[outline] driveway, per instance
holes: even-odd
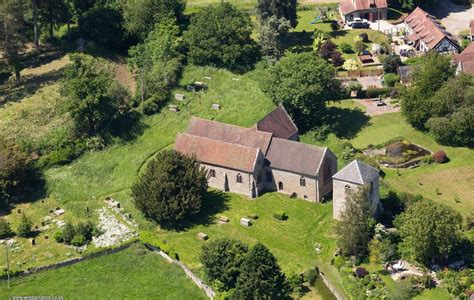
[[[384,100],[387,105],[383,106],[377,106],[376,102],[371,99],[369,99],[359,100],[361,104],[365,106],[366,110],[366,114],[370,116],[382,115],[388,113],[400,112],[400,108],[392,106],[388,98]]]
[[[440,19],[442,24],[450,33],[454,35],[458,35],[461,30],[469,29],[469,23],[471,19],[474,19],[474,6],[461,6],[453,3],[449,0],[440,0],[439,5],[428,10],[430,13]]]

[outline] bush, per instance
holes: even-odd
[[[147,244],[159,249],[173,258],[177,258],[177,254],[173,247],[167,244],[166,241],[159,239],[154,233],[147,231],[141,231],[139,235],[141,243]]]
[[[313,268],[306,270],[304,273],[304,277],[305,281],[306,281],[312,286],[314,286],[319,275],[318,272],[317,268]]]
[[[343,65],[344,61],[344,60],[341,53],[337,51],[335,51],[330,55],[333,66],[338,67]]]
[[[281,211],[281,212],[274,213],[274,215],[273,215],[275,219],[280,220],[287,220],[288,218],[288,217],[285,212]]]
[[[86,238],[81,234],[76,234],[71,241],[71,245],[78,247],[82,246],[86,244]]]
[[[367,43],[369,42],[368,34],[364,32],[364,33],[359,34],[359,37],[362,42]]]
[[[394,55],[388,55],[383,61],[383,69],[385,73],[396,73],[398,69],[398,68],[401,64],[401,61],[400,56]]]
[[[341,43],[339,47],[343,53],[350,54],[348,53],[353,53],[353,50],[351,45],[347,43],[343,42],[344,43]]]
[[[390,87],[394,87],[395,84],[400,81],[400,76],[394,73],[388,73],[384,74],[384,82],[386,86]]]
[[[301,296],[303,293],[303,285],[304,281],[303,280],[303,276],[300,274],[291,274],[288,278],[288,282],[292,292],[299,296]]]
[[[357,267],[355,271],[355,275],[359,278],[364,278],[369,274],[367,270],[366,269],[362,267]]]
[[[421,162],[424,164],[428,164],[428,165],[433,163],[434,161],[434,159],[432,155],[428,155],[424,156],[421,160]]]
[[[57,241],[55,242],[62,243],[64,242],[63,234],[62,236],[62,231],[58,230],[59,231],[56,231],[54,235],[54,239]]]
[[[332,31],[335,31],[339,29],[339,23],[335,20],[333,20],[330,25]]]
[[[334,259],[334,266],[339,270],[345,263],[344,259],[342,258],[344,257],[338,256]]]
[[[439,150],[433,154],[433,158],[436,163],[441,163],[439,164],[445,163],[449,160],[448,159],[447,155],[443,150]]]
[[[4,239],[12,237],[14,234],[14,233],[11,228],[9,223],[6,219],[2,218],[0,218],[0,239]]]
[[[70,244],[75,235],[75,232],[74,227],[71,223],[67,222],[62,229],[62,237],[63,241],[67,244]]]
[[[366,49],[366,45],[361,41],[357,41],[356,43],[355,41],[354,48],[357,53],[359,53],[364,50]]]
[[[27,218],[25,214],[22,214],[21,220],[19,225],[17,231],[18,236],[23,237],[28,237],[31,235],[32,231],[32,222]]]
[[[366,96],[367,98],[371,98],[384,97],[390,94],[393,89],[394,88],[390,88],[386,87],[388,88],[368,88],[366,91]]]

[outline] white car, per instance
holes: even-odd
[[[354,17],[356,18],[353,18],[353,20],[347,22],[347,25],[352,27],[352,24],[357,23],[368,23],[368,20],[367,19],[363,19],[358,17]]]

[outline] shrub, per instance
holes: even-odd
[[[401,61],[400,56],[394,55],[388,55],[383,61],[383,69],[385,73],[396,73],[398,68],[401,64]]]
[[[436,163],[441,163],[439,164],[446,163],[448,160],[448,158],[446,154],[443,150],[439,150],[433,154],[433,158]]]
[[[368,271],[365,268],[361,267],[357,267],[355,271],[355,275],[359,278],[363,278],[367,276],[368,275]]]
[[[177,258],[177,254],[173,247],[167,244],[166,241],[162,240],[155,235],[154,233],[147,231],[141,231],[139,235],[141,243],[147,244],[159,249],[170,256],[171,257]]]
[[[360,40],[365,43],[368,43],[369,41],[368,34],[364,32],[364,33],[359,34]]]
[[[303,282],[304,284],[303,276],[300,274],[291,274],[288,278],[288,282],[292,292],[299,296],[301,296],[303,293]]]
[[[339,47],[343,53],[353,53],[353,50],[351,45],[347,43],[343,42],[344,43],[341,43]]]
[[[384,74],[384,82],[386,86],[390,87],[394,87],[395,84],[400,81],[400,76],[394,73],[388,73]]]
[[[18,236],[23,237],[29,237],[32,231],[32,222],[27,218],[25,214],[22,214],[21,220],[19,225],[17,231]]]
[[[56,242],[60,243],[64,242],[63,235],[62,236],[62,231],[58,230],[59,231],[56,231],[54,235],[54,240],[55,238]]]
[[[71,241],[71,245],[78,247],[82,246],[86,243],[86,239],[83,235],[79,234],[76,234]]]
[[[334,31],[338,30],[339,28],[339,23],[335,20],[333,20],[330,25],[331,26],[331,30]]]
[[[285,212],[282,211],[280,212],[273,213],[275,214],[273,215],[275,219],[282,220],[287,220],[288,218],[288,217]]]
[[[340,269],[345,263],[344,259],[340,256],[337,256],[334,260],[334,266],[338,269]]]
[[[317,268],[313,268],[306,270],[304,273],[304,278],[312,287],[315,284],[319,274]]]
[[[0,218],[0,239],[5,239],[13,236],[14,234],[14,233],[11,228],[9,223],[6,219],[2,218]]]
[[[357,53],[359,53],[364,50],[366,49],[366,45],[361,41],[357,41],[356,43],[355,41],[354,48]]]
[[[342,66],[344,62],[344,60],[341,53],[337,51],[334,51],[331,55],[331,60],[333,65],[336,67]]]
[[[390,88],[386,87],[388,88],[368,88],[366,91],[366,97],[369,98],[375,98],[383,96],[383,97],[390,94],[393,89],[394,88]]]
[[[63,240],[66,244],[70,244],[75,235],[75,232],[74,227],[71,223],[67,222],[62,229],[62,236]]]
[[[398,88],[394,88],[390,93],[390,98],[394,99],[398,98],[400,93]]]
[[[342,68],[348,71],[353,70],[359,70],[359,65],[355,59],[347,59],[343,64]]]
[[[428,165],[434,162],[434,159],[432,155],[428,155],[424,156],[421,160],[422,163],[424,164],[428,164]]]

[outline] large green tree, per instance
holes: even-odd
[[[338,244],[344,255],[350,255],[363,256],[367,254],[371,234],[372,208],[371,204],[368,198],[368,187],[364,186],[354,190],[348,190],[347,193],[344,209],[341,214],[341,219],[337,223],[335,227],[335,232],[338,238]]]
[[[276,259],[266,246],[258,242],[249,252],[246,256],[244,261],[241,266],[241,272],[238,278],[234,296],[237,299],[284,299],[288,298],[289,291],[290,289],[287,281],[278,264]]]
[[[14,72],[18,84],[20,81],[20,72],[22,67],[20,61],[18,52],[23,48],[26,39],[25,26],[25,20],[24,16],[25,12],[25,7],[21,1],[11,0],[4,0],[0,2],[0,45],[4,52],[5,60],[8,67]]]
[[[286,38],[288,32],[291,27],[290,22],[284,18],[277,19],[274,15],[271,17],[266,19],[259,25],[258,30],[259,35],[258,38],[258,44],[260,45],[262,56],[269,58],[278,59],[282,57],[284,53],[285,47],[284,42]]]
[[[181,0],[126,0],[123,5],[123,12],[125,21],[124,26],[128,33],[138,38],[139,42],[146,39],[148,35],[154,28],[155,23],[161,22],[163,18],[168,18],[170,17],[175,18],[178,22],[182,20],[185,6],[185,1]]]
[[[252,65],[257,60],[257,48],[255,43],[251,37],[252,29],[252,24],[249,14],[240,10],[228,3],[221,4],[208,6],[202,9],[192,17],[188,31],[184,33],[184,40],[189,49],[188,54],[189,61],[198,65],[209,65],[234,69],[244,69]]]
[[[90,56],[81,54],[70,55],[71,64],[66,70],[61,92],[67,98],[66,107],[74,120],[75,126],[76,134],[82,136],[92,136],[102,132],[119,116],[128,111],[128,109],[125,97],[115,97],[121,93],[116,93],[116,89],[121,87],[114,83],[111,66],[102,60],[96,59]]]
[[[203,245],[200,257],[204,270],[209,281],[213,283],[213,285],[218,287],[222,292],[236,287],[235,286],[240,272],[240,268],[248,251],[247,245],[240,241],[227,238],[219,238]]]
[[[279,19],[284,18],[290,22],[292,27],[294,27],[298,24],[297,17],[297,13],[296,9],[297,5],[297,0],[258,0],[256,7],[256,11],[257,17],[261,22],[266,20],[269,18],[274,17],[278,20]]]
[[[425,129],[425,124],[431,114],[431,105],[430,100],[449,78],[454,76],[455,70],[452,64],[449,56],[439,54],[435,52],[431,52],[422,57],[420,63],[415,66],[411,77],[413,78],[410,87],[403,92],[401,98],[401,105],[402,111],[408,122],[414,127],[418,129]]]
[[[290,53],[286,55],[274,66],[269,69],[262,83],[262,89],[272,100],[276,104],[283,104],[301,130],[305,130],[310,129],[316,125],[320,124],[325,112],[325,105],[327,101],[340,99],[341,84],[335,77],[335,68],[322,58],[306,51],[305,53]]]
[[[167,227],[179,227],[187,217],[194,215],[200,211],[203,197],[207,189],[206,171],[202,169],[197,161],[194,157],[189,157],[171,150],[164,150],[159,153],[148,165],[144,173],[140,175],[138,179],[131,187],[134,204],[146,216],[156,221],[161,225]]]
[[[430,7],[438,4],[440,2],[437,0],[398,0],[398,1],[403,7],[404,8],[413,9],[417,7],[418,6],[420,6],[424,8]]]
[[[129,63],[135,71],[137,81],[139,86],[137,92],[142,99],[149,101],[156,105],[156,111],[159,107],[160,102],[166,99],[169,92],[178,82],[182,66],[183,55],[181,53],[182,42],[179,29],[173,18],[164,18],[161,22],[157,23],[144,42],[133,47],[129,51],[130,56]]]
[[[449,207],[424,200],[415,203],[409,206],[407,211],[398,216],[395,220],[395,224],[399,230],[402,241],[399,246],[399,250],[405,258],[427,264],[437,262],[442,262],[454,252],[461,241],[462,237],[462,216]]]
[[[34,184],[38,177],[38,173],[34,166],[31,156],[24,152],[12,141],[6,141],[0,138],[0,206],[6,206],[11,202],[14,197],[22,195],[28,188],[28,185]]]
[[[124,47],[125,33],[123,29],[123,19],[121,11],[117,8],[103,7],[94,7],[81,14],[81,15],[78,19],[78,24],[81,31],[85,36],[97,42],[106,47],[112,47],[110,48],[120,49]]]

